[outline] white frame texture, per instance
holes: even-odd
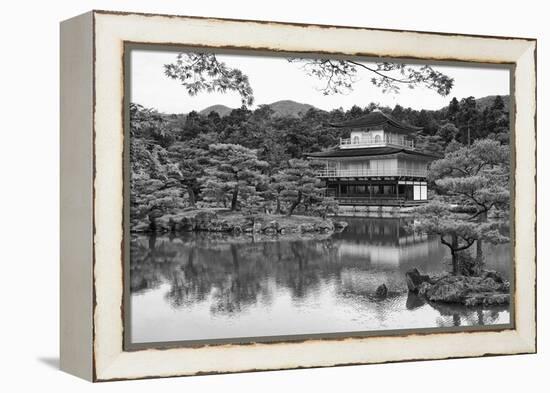
[[[61,315],[61,368],[73,374],[94,381],[312,367],[507,354],[532,353],[536,351],[536,253],[535,249],[536,207],[536,40],[373,29],[141,14],[94,11],[63,22],[61,26]],[[301,342],[242,345],[234,344],[166,349],[123,350],[123,144],[123,54],[125,42],[138,43],[316,53],[507,64],[515,64],[515,131],[520,137],[515,138],[515,191],[514,227],[515,233],[515,328],[506,330],[379,337],[312,340]]]

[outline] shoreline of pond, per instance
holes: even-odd
[[[134,224],[130,229],[130,233],[166,233],[199,232],[246,234],[281,235],[298,234],[330,234],[343,231],[348,225],[346,221],[338,220],[329,217],[325,218],[317,216],[270,214],[266,213],[246,214],[241,212],[224,209],[189,209],[182,212],[173,214],[166,214],[156,217],[151,217]]]

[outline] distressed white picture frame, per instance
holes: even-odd
[[[61,23],[61,369],[89,380],[97,381],[311,367],[526,353],[536,352],[536,73],[536,39],[488,37],[266,22],[93,11]],[[124,43],[138,43],[270,51],[474,62],[514,65],[514,155],[514,207],[513,211],[515,276],[514,311],[514,329],[491,331],[417,334],[360,338],[318,339],[302,342],[260,343],[248,345],[231,344],[165,349],[123,350],[124,317],[123,312],[123,199],[124,95],[123,72]]]

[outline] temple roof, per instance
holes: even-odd
[[[416,150],[411,150],[403,148],[384,146],[382,147],[369,147],[365,148],[343,149],[337,148],[321,152],[305,154],[307,157],[314,158],[339,158],[369,156],[396,155],[394,154],[402,153],[414,156],[423,157],[429,159],[437,159],[442,158],[436,155]]]
[[[373,112],[355,119],[338,123],[330,123],[330,127],[343,128],[365,128],[381,126],[384,130],[392,133],[405,134],[422,130],[422,127],[413,126],[403,123],[380,111],[373,111]]]

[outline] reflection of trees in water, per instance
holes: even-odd
[[[478,308],[474,312],[466,314],[465,318],[468,320],[470,325],[489,325],[494,324],[498,320],[500,311],[504,311],[501,309],[497,309],[483,310]]]
[[[225,233],[200,233],[184,234],[181,238],[153,237],[134,238],[131,245],[131,292],[136,293],[156,288],[163,282],[168,282],[172,286],[167,299],[176,307],[195,301],[204,300],[211,292],[219,301],[220,307],[214,308],[221,310],[238,309],[238,304],[230,308],[229,302],[248,304],[258,300],[258,296],[261,292],[260,301],[269,302],[273,294],[266,282],[270,280],[280,287],[287,288],[294,299],[302,299],[317,289],[322,281],[339,279],[343,268],[357,267],[363,273],[370,260],[362,250],[369,252],[381,246],[398,247],[404,232],[400,229],[403,224],[399,219],[350,220],[350,227],[346,232],[322,238],[270,241],[258,242],[256,238],[249,236],[236,236]],[[351,245],[359,253],[355,256],[339,253],[344,245]],[[353,291],[365,290],[354,285]]]
[[[213,298],[211,309],[212,313],[229,313],[242,312],[246,307],[259,301],[266,305],[271,303],[274,295],[273,286],[288,288],[293,299],[301,299],[316,289],[321,279],[327,275],[327,270],[337,270],[337,265],[328,262],[330,255],[325,251],[331,247],[326,241],[318,242],[296,241],[288,242],[271,242],[240,244],[230,244],[227,251],[218,256],[217,262],[231,267],[224,270],[225,279],[221,281],[213,280],[212,290]],[[202,250],[205,264],[209,266],[209,250]],[[211,276],[214,272],[209,270],[207,274]]]
[[[213,286],[213,301],[211,308],[211,313],[227,313],[229,314],[242,311],[249,305],[255,303],[258,296],[262,289],[262,284],[254,270],[254,267],[250,264],[242,263],[238,248],[235,244],[229,244],[231,267],[233,268],[228,273],[225,280]]]
[[[139,242],[134,239],[131,240],[130,255],[131,264],[130,265],[130,289],[131,293],[138,293],[147,291],[152,289],[156,289],[163,281],[162,277],[163,263],[174,258],[177,254],[177,250],[171,250],[166,247],[164,242],[157,247],[157,236],[149,236],[146,242]]]
[[[186,305],[205,300],[207,294],[209,289],[209,283],[205,278],[203,266],[198,266],[195,262],[196,254],[196,250],[192,248],[188,251],[187,261],[185,264],[177,266],[171,265],[175,268],[168,270],[168,281],[170,284],[170,289],[165,297],[173,307],[180,307]]]
[[[507,310],[506,306],[485,310],[479,307],[475,307],[471,308],[460,305],[428,302],[427,300],[413,293],[409,293],[406,303],[407,310],[414,310],[427,305],[435,309],[439,312],[440,316],[436,318],[436,322],[437,326],[442,327],[473,325],[481,326],[495,324],[498,320],[501,311]]]
[[[133,240],[131,246],[130,289],[132,293],[139,293],[157,288],[163,283],[169,283],[169,290],[166,294],[166,299],[173,307],[181,307],[205,300],[211,296],[211,313],[229,313],[242,312],[247,306],[260,302],[267,305],[271,303],[273,298],[273,285],[287,288],[294,299],[304,298],[317,288],[324,278],[337,276],[342,267],[336,261],[335,247],[330,240],[313,241],[288,241],[253,243],[211,244],[206,248],[202,248],[193,242],[186,243],[164,237],[140,237]]]
[[[467,307],[459,305],[429,302],[429,304],[441,314],[436,320],[436,324],[441,327],[475,325],[481,326],[495,324],[499,318],[500,312],[508,310],[506,306],[496,307],[486,310],[479,307]]]
[[[348,241],[355,241],[363,244],[366,240],[370,245],[399,245],[399,239],[406,236],[404,228],[408,220],[397,218],[371,218],[367,219],[359,218],[345,218],[348,223],[348,229],[342,233],[333,235],[336,238],[344,238]]]
[[[279,256],[273,275],[278,285],[287,288],[294,300],[299,300],[304,298],[319,288],[321,281],[328,277],[334,278],[340,274],[341,266],[336,259],[332,241],[326,240],[317,242],[297,241],[287,243],[282,245]]]
[[[411,266],[423,266],[426,272],[431,263],[440,265],[440,254],[429,247],[421,247],[427,239],[410,238],[399,227],[403,223],[398,220],[383,220],[380,227],[375,220],[350,222],[349,231],[324,238],[304,239],[259,239],[246,235],[238,236],[222,233],[191,233],[176,237],[137,236],[131,239],[130,290],[134,295],[156,289],[163,284],[168,284],[165,300],[175,308],[189,307],[200,302],[209,302],[211,313],[233,314],[246,311],[249,306],[260,303],[267,306],[272,303],[275,296],[286,289],[294,302],[298,302],[314,294],[327,285],[333,285],[336,295],[365,306],[365,310],[374,308],[381,318],[385,316],[384,308],[393,307],[391,294],[406,291],[403,272]],[[498,319],[498,313],[483,312],[479,315],[471,312],[453,312],[442,310],[439,322],[443,327],[461,324],[487,324]],[[391,290],[385,302],[373,296],[377,286],[383,283]],[[380,258],[391,254],[392,246],[399,247],[400,253],[396,255],[397,260]],[[415,309],[418,299],[407,299],[406,309]],[[342,248],[350,249],[357,254],[342,253]]]
[[[410,292],[409,291],[408,296],[406,302],[406,308],[409,310],[414,310],[419,308],[425,305],[426,304],[426,300],[420,296],[414,293]]]
[[[174,307],[185,307],[201,301],[211,301],[211,313],[237,313],[258,302],[268,305],[281,288],[286,289],[294,301],[299,301],[313,294],[330,281],[342,296],[358,298],[359,302],[370,303],[377,300],[371,296],[382,281],[392,286],[391,277],[371,273],[368,259],[343,257],[339,251],[343,242],[357,242],[366,248],[373,247],[384,240],[389,243],[400,231],[395,227],[401,225],[399,220],[386,221],[378,228],[372,221],[367,225],[353,225],[348,239],[339,234],[331,237],[313,240],[286,240],[257,242],[251,237],[237,237],[223,233],[198,233],[186,234],[179,238],[161,237],[135,237],[131,244],[131,293],[137,293],[157,288],[164,282],[170,285],[165,299]]]

